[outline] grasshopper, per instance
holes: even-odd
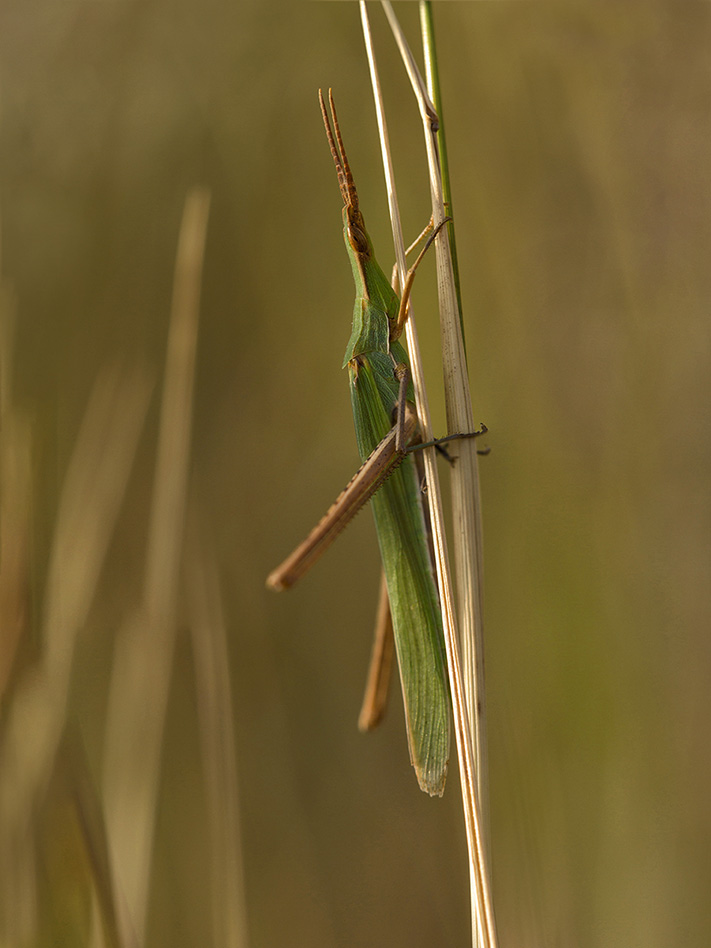
[[[439,600],[429,551],[419,481],[410,451],[418,431],[407,353],[399,340],[407,318],[407,306],[415,270],[439,228],[433,234],[409,271],[399,298],[376,259],[359,204],[358,195],[347,159],[330,89],[329,94],[333,131],[320,90],[319,98],[327,137],[336,168],[343,205],[344,239],[354,278],[356,292],[352,328],[343,363],[348,372],[357,443],[363,465],[307,539],[268,578],[267,585],[278,590],[290,587],[315,561],[369,499],[376,525],[403,693],[410,758],[421,789],[434,796],[443,794],[449,756],[450,702]],[[381,613],[387,618],[385,599],[381,594]]]

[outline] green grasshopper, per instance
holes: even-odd
[[[419,481],[409,448],[417,436],[418,427],[407,353],[399,341],[407,316],[407,306],[414,273],[435,232],[408,273],[400,299],[377,262],[365,226],[330,91],[329,99],[335,137],[319,90],[325,128],[337,172],[343,204],[344,239],[352,269],[356,291],[352,330],[343,362],[348,371],[357,442],[363,465],[309,537],[267,578],[270,588],[287,589],[306,571],[370,498],[377,530],[401,680],[410,756],[421,789],[434,796],[443,794],[449,756],[450,702],[440,607],[428,545]]]

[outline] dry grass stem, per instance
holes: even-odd
[[[177,253],[172,311],[169,332],[152,505],[149,522],[143,604],[117,637],[110,693],[103,780],[109,842],[115,876],[122,895],[121,929],[125,940],[132,931],[138,944],[143,945],[153,845],[161,752],[174,643],[192,422],[192,405],[201,277],[210,195],[198,187],[187,194]]]
[[[208,823],[212,864],[211,887],[214,943],[225,948],[245,948],[249,944],[239,810],[239,794],[227,634],[220,591],[217,565],[195,536],[198,530],[192,530],[188,551],[187,582],[188,607],[194,654],[197,698],[203,768],[206,784]]]
[[[477,703],[466,695],[462,682],[459,647],[439,488],[433,450],[424,452],[434,539],[436,569],[442,602],[446,648],[450,678],[464,812],[470,860],[470,875],[472,882],[472,935],[486,948],[495,948],[497,940],[486,857],[485,835],[479,802],[477,770],[470,713]],[[461,380],[454,380],[457,374],[467,376],[451,265],[446,229],[442,229],[435,242],[443,335],[443,357],[450,432],[474,431],[470,400],[465,404]],[[466,530],[458,557],[459,563],[468,563],[466,574],[460,578],[470,592],[462,597],[469,613],[466,617],[473,629],[479,597],[478,590],[477,529],[463,523],[461,517],[477,509],[464,496],[473,494],[471,463],[476,469],[476,449],[473,442],[464,442],[460,450],[462,459],[471,453],[470,464],[460,462],[455,468],[465,468],[465,479],[460,476],[455,511],[458,538]],[[421,91],[423,84],[389,2],[382,4],[400,46],[409,71],[415,78],[413,86],[421,106],[426,133],[435,226],[444,219],[444,214],[431,112]],[[398,216],[380,89],[365,4],[361,1],[361,12],[378,118],[391,214]],[[412,316],[407,324],[407,340],[413,367],[416,394],[425,392]],[[417,400],[425,440],[432,437],[425,399],[422,394]],[[399,222],[393,225],[399,270],[404,256]],[[457,326],[458,342],[452,340],[452,322]],[[453,397],[456,409],[448,404]],[[465,543],[472,545],[465,551]]]
[[[455,558],[464,685],[469,719],[473,732],[478,787],[485,832],[488,836],[488,779],[483,647],[483,552],[478,461],[475,440],[465,439],[453,444],[452,456],[458,459],[451,472]],[[475,429],[459,307],[447,230],[442,241],[435,244],[440,312],[444,385],[448,433],[467,433]],[[437,221],[445,216],[441,171],[435,131],[427,119],[428,115],[420,106],[427,151],[433,213]],[[426,55],[428,92],[434,96],[433,51]]]
[[[90,773],[85,750],[79,736],[71,730],[64,743],[74,804],[84,844],[88,856],[93,882],[93,889],[102,923],[105,948],[129,948],[122,939],[119,928],[115,886],[109,852],[103,807]]]
[[[18,644],[27,620],[30,519],[31,485],[31,436],[29,423],[14,406],[12,396],[12,361],[14,320],[16,309],[9,290],[3,283],[0,287],[0,629],[0,700],[3,698],[14,663]]]
[[[4,922],[11,932],[6,943],[19,943],[14,937],[16,923],[23,924],[23,910],[32,888],[29,878],[19,881],[16,867],[27,866],[32,814],[52,772],[65,721],[75,647],[96,590],[98,579],[126,486],[148,402],[150,386],[142,373],[121,371],[116,367],[98,376],[65,477],[55,531],[45,595],[42,649],[38,662],[27,671],[17,684],[6,717],[0,760],[0,850],[2,863]]]

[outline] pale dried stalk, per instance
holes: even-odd
[[[121,931],[126,942],[132,933],[138,945],[143,945],[153,845],[161,751],[175,635],[192,423],[192,405],[201,277],[210,197],[206,190],[197,187],[187,194],[177,254],[152,505],[149,524],[143,604],[117,639],[110,692],[103,780],[108,835],[115,877],[121,892]]]
[[[76,642],[86,620],[127,483],[148,401],[150,387],[143,373],[122,371],[116,367],[98,376],[65,477],[53,541],[45,598],[42,651],[38,662],[27,671],[15,689],[6,717],[0,761],[0,877],[3,881],[0,943],[20,944],[16,926],[26,924],[25,904],[30,890],[23,887],[17,867],[27,865],[31,846],[29,835],[32,814],[52,772],[65,721]],[[31,885],[31,879],[25,874],[24,885]]]
[[[486,857],[485,837],[478,800],[477,774],[467,700],[462,683],[456,626],[438,479],[432,451],[424,451],[435,552],[435,562],[442,603],[445,639],[450,681],[472,884],[472,931],[484,948],[496,948],[497,940]],[[448,268],[450,273],[448,238],[443,228],[435,242],[438,264],[438,284],[446,309],[440,321],[447,326],[448,335],[443,341],[443,356],[449,357],[445,367],[445,383],[455,401],[456,410],[448,409],[448,417],[458,419],[450,423],[450,430],[464,432],[475,430],[469,401],[463,399],[461,382],[454,383],[452,363],[458,357],[460,375],[466,375],[456,301],[452,281],[444,279]],[[399,274],[405,273],[404,253],[379,84],[365,2],[361,0],[361,13],[378,119]],[[424,436],[428,441],[432,435],[422,376],[418,345],[411,315],[407,328],[407,339],[412,365],[417,405]],[[432,115],[427,96],[421,93],[424,87],[406,43],[401,43],[426,124],[428,157],[431,169],[437,169],[436,146],[432,131]],[[438,175],[431,171],[434,225],[443,220],[444,214]],[[476,471],[476,450],[473,443],[464,442],[461,459],[471,453],[470,464],[460,462],[454,466],[468,468],[469,492],[471,497],[471,457]],[[463,558],[470,560],[467,582],[478,575],[477,558],[467,551]],[[384,2],[383,6],[394,31],[403,38],[390,4]],[[470,592],[468,609],[471,617],[476,614],[478,595]],[[460,498],[457,510],[460,517],[466,514],[468,503]],[[450,325],[455,321],[459,342],[453,344]],[[460,484],[460,492],[468,489]]]
[[[452,496],[455,531],[455,556],[465,688],[469,717],[473,728],[479,796],[488,844],[488,767],[484,670],[483,604],[483,549],[478,465],[474,442],[459,442],[458,462],[452,473]],[[474,424],[466,363],[451,254],[442,250],[444,243],[436,252],[442,335],[445,398],[449,433],[474,430]],[[444,214],[442,184],[435,138],[430,127],[425,127],[433,206],[439,204]],[[432,68],[435,58],[434,50],[428,48],[431,37],[427,24],[426,4],[421,0],[420,4],[428,93],[434,97],[435,79]]]
[[[220,590],[217,564],[200,542],[196,525],[190,532],[186,572],[189,615],[195,665],[196,690],[203,768],[205,778],[211,865],[211,893],[214,943],[222,948],[248,948],[247,912],[239,814],[239,795],[227,633]]]
[[[0,702],[5,703],[4,695],[13,667],[18,646],[27,622],[27,606],[29,599],[29,548],[32,474],[31,461],[31,435],[29,423],[13,404],[12,387],[13,340],[16,308],[14,297],[2,280],[0,286],[0,630]]]

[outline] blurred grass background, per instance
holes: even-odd
[[[3,304],[15,317],[12,371],[13,441],[5,423],[4,530],[16,529],[15,563],[4,548],[4,609],[17,618],[18,650],[4,621],[5,720],[44,652],[45,594],[63,487],[94,385],[117,360],[142,376],[134,399],[115,396],[138,419],[153,387],[116,523],[73,654],[65,725],[84,745],[90,780],[101,795],[108,696],[118,634],[141,600],[176,249],[186,192],[198,183],[211,190],[198,346],[188,501],[217,566],[229,647],[248,927],[251,945],[465,945],[468,925],[464,843],[455,779],[442,802],[419,794],[408,761],[398,695],[381,733],[365,738],[355,728],[379,577],[372,523],[363,515],[300,589],[280,598],[264,591],[264,578],[321,514],[357,464],[347,389],[340,365],[349,330],[353,287],[341,239],[338,191],[318,112],[316,89],[331,85],[366,218],[382,264],[391,258],[382,173],[355,3],[83,2],[6,3],[0,16]],[[482,461],[494,890],[502,946],[652,947],[708,945],[711,835],[709,724],[711,708],[709,330],[711,11],[707,3],[440,3],[436,17],[476,418],[489,424],[492,454]],[[211,943],[209,816],[190,616],[178,597],[145,943],[176,947]],[[61,746],[50,778],[38,790],[25,843],[35,858],[34,945],[86,944],[90,879]],[[381,15],[373,10],[407,234],[415,236],[428,216],[423,152],[415,108]],[[416,307],[441,427],[432,261],[418,280]],[[402,2],[396,9],[415,43],[418,9]],[[81,570],[85,551],[64,538],[65,556]],[[4,892],[25,876],[5,858]],[[5,810],[19,787],[0,774]]]

